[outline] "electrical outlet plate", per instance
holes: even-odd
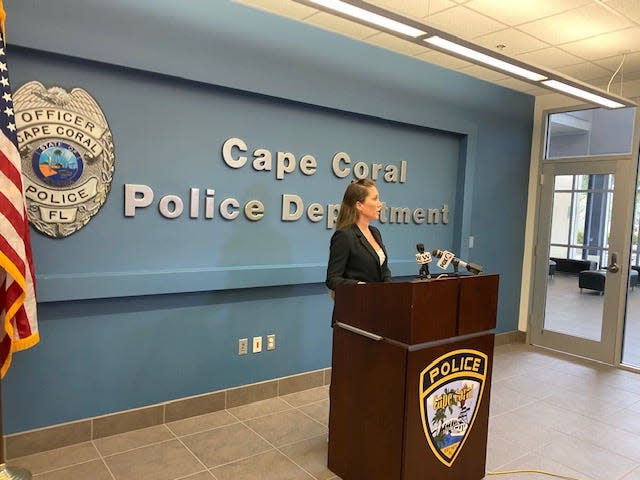
[[[276,338],[275,334],[269,334],[271,335],[267,335],[267,345],[266,349],[269,350],[274,350],[276,347]]]
[[[243,338],[238,340],[238,355],[244,355],[248,353],[248,338]]]
[[[260,336],[258,337],[253,337],[253,341],[252,346],[253,344],[253,350],[252,348],[253,353],[258,353],[262,351],[262,337]]]

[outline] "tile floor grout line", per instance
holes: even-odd
[[[178,439],[175,438],[167,439],[142,445],[113,453],[106,455],[100,455],[104,458],[107,459],[112,457],[139,450],[146,448],[160,445],[164,443],[168,443]]]
[[[261,438],[270,445],[278,452],[307,474],[313,479],[316,480],[316,477],[301,466],[292,459],[287,455],[277,446],[264,437],[251,427],[242,422],[245,426],[255,434]],[[289,445],[302,442],[314,437],[310,437],[308,438],[301,439],[297,442],[291,442]]]
[[[320,421],[314,418],[310,415],[305,412],[299,408],[298,409],[299,411],[308,418],[319,424],[328,430],[328,425],[326,425]]]
[[[188,447],[180,438],[177,438],[178,442],[199,462],[204,468],[207,471],[209,471],[209,467]],[[184,478],[185,476],[181,477]],[[193,475],[196,473],[192,474]]]
[[[221,425],[208,427],[204,428],[206,429],[193,431],[188,433],[180,434],[174,431],[167,424],[167,427],[176,438],[183,437],[192,436],[190,435],[195,435],[211,431],[230,426],[241,422],[236,419],[236,421]]]
[[[93,462],[102,459],[99,457],[95,458],[94,458],[87,460],[73,463],[59,467],[53,468],[34,474],[35,476],[39,476],[56,472],[69,468]]]

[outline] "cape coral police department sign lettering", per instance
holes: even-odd
[[[438,459],[448,467],[452,465],[460,452],[473,426],[482,399],[487,372],[487,355],[476,350],[462,349],[447,353],[434,361],[422,371],[420,378],[420,403],[422,423],[425,435],[431,449]]]
[[[21,86],[14,94],[14,101],[25,193],[30,223],[40,232],[53,238],[63,238],[79,230],[96,214],[105,202],[113,179],[115,159],[111,132],[103,112],[92,96],[83,89],[75,88],[68,92],[60,87],[45,88],[41,83],[34,81]]]

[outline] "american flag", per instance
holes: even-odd
[[[7,65],[4,23],[5,14],[3,6],[0,0],[0,20],[2,24],[0,35],[0,317],[4,325],[0,330],[0,376],[4,377],[10,365],[13,352],[26,349],[38,343],[39,337],[37,324],[35,290],[35,276],[33,267],[28,217],[26,211],[21,172],[21,160],[17,145],[15,118]]]

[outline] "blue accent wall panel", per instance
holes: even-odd
[[[350,176],[340,180],[330,171],[331,156],[345,150],[354,161],[392,163],[407,160],[408,176],[405,184],[378,182],[382,199],[393,206],[436,208],[447,202],[451,212],[448,225],[380,225],[395,277],[415,274],[414,245],[421,240],[429,248],[449,248],[501,275],[498,332],[517,329],[533,105],[533,98],[324,31],[229,2],[122,0],[108,2],[69,0],[53,2],[5,0],[10,43],[8,51],[13,88],[32,80],[69,89],[76,86],[89,90],[101,106],[113,132],[117,162],[111,193],[105,206],[82,230],[64,239],[51,239],[33,231],[33,245],[39,284],[41,344],[17,355],[3,385],[5,433],[13,433],[331,366],[331,301],[323,284],[331,229],[303,218],[295,222],[280,221],[281,194],[297,194],[307,202],[338,203]],[[158,214],[157,198],[171,193],[181,196],[188,212],[188,187],[214,188],[216,198],[259,199],[265,203],[265,218],[259,221],[191,218],[164,219]],[[229,137],[243,138],[251,152],[256,148],[314,155],[319,169],[310,177],[297,172],[277,181],[274,172],[256,172],[248,165],[236,171],[222,163],[221,145]],[[124,216],[124,184],[146,184],[154,190],[156,202],[129,219]],[[238,357],[237,339],[276,333],[277,350]],[[61,24],[73,26],[73,35],[61,34]],[[468,249],[467,236],[475,235],[475,248]]]

